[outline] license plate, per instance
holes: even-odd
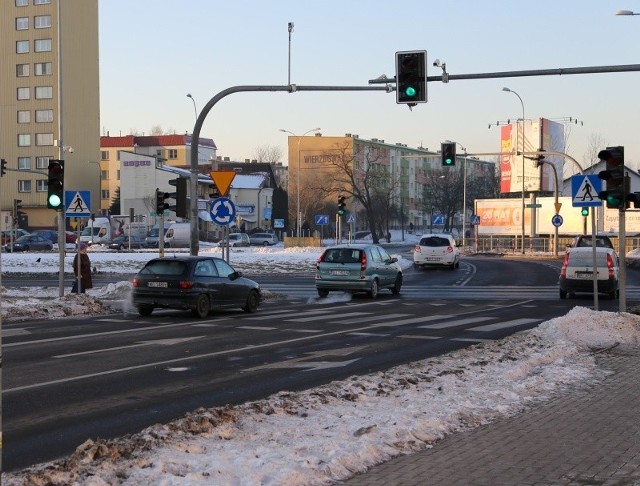
[[[332,275],[341,276],[348,276],[350,272],[347,270],[332,270],[331,273]]]
[[[440,261],[440,258],[436,257],[428,257],[424,260],[429,261]]]
[[[151,281],[153,282],[148,282],[147,286],[149,287],[162,288],[166,288],[168,287],[168,283],[166,282],[155,282]]]
[[[593,273],[591,272],[576,272],[576,277],[579,279],[592,279],[593,277]]]

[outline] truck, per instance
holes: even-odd
[[[174,221],[170,221],[168,222],[164,222],[164,227],[161,236],[160,231],[160,224],[155,224],[147,233],[145,240],[147,247],[152,248],[159,248],[159,240],[162,236],[162,239],[173,222]]]
[[[190,222],[182,222],[180,223],[172,223],[167,230],[164,237],[164,248],[173,248],[190,247]]]
[[[86,242],[88,245],[107,244],[114,238],[121,235],[127,235],[136,236],[143,240],[147,233],[147,227],[146,222],[135,222],[129,223],[129,215],[121,216],[113,216],[90,218],[80,235],[80,242]]]

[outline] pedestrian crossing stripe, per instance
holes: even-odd
[[[71,217],[76,216],[85,216],[90,215],[90,208],[87,202],[88,196],[89,195],[88,191],[67,191],[65,197],[67,203],[66,206],[66,215]]]

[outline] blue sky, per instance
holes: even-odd
[[[291,35],[291,82],[300,85],[364,86],[381,74],[394,77],[394,52],[402,50],[428,50],[428,76],[442,74],[432,63],[437,58],[446,63],[449,74],[463,74],[575,67],[639,64],[640,17],[614,16],[618,9],[640,10],[640,0],[597,1],[593,0],[539,0],[535,2],[460,0],[456,1],[408,0],[396,2],[353,0],[324,0],[320,2],[247,0],[233,2],[214,0],[101,0],[100,5],[101,134],[122,135],[135,131],[148,133],[155,124],[180,133],[191,132],[195,121],[193,102],[185,94],[191,93],[199,110],[220,91],[238,85],[284,85],[288,84],[289,22],[296,24]],[[637,142],[640,125],[639,94],[640,72],[598,74],[429,82],[429,101],[412,109],[396,104],[394,92],[269,92],[232,94],[214,105],[200,135],[215,139],[219,154],[239,161],[252,157],[257,146],[281,146],[286,161],[287,136],[279,131],[280,127],[298,134],[319,126],[326,137],[349,134],[438,150],[443,139],[458,141],[470,152],[499,151],[499,129],[488,125],[522,116],[522,105],[514,94],[501,91],[504,85],[517,92],[523,100],[526,118],[577,119],[584,124],[572,125],[566,151],[583,164],[595,138],[607,145],[624,145],[628,166],[639,167],[640,147]]]

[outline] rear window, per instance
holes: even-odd
[[[442,237],[437,237],[433,236],[431,237],[426,237],[421,239],[419,245],[429,247],[435,247],[450,246],[451,242],[447,239]]]
[[[569,259],[569,266],[588,267],[593,267],[593,256],[591,252],[570,252]],[[601,252],[596,252],[596,262],[598,267],[607,267],[607,253]]]
[[[158,275],[177,276],[185,273],[187,266],[186,262],[178,260],[155,260],[157,261],[152,261],[146,264],[141,271],[141,273],[148,274]]]
[[[323,261],[327,262],[344,263],[356,263],[360,262],[361,258],[361,250],[355,249],[341,248],[343,249],[328,249],[325,254]]]

